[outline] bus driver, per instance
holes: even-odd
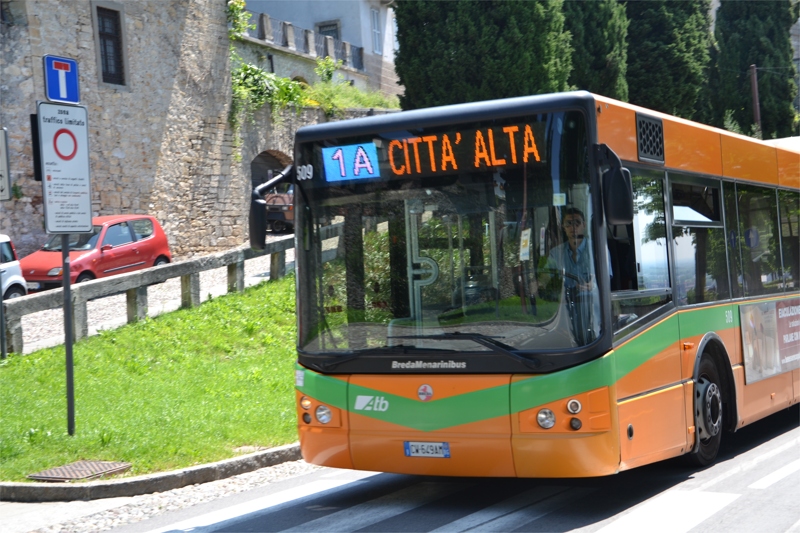
[[[599,322],[600,318],[599,293],[595,281],[592,245],[586,234],[585,218],[582,211],[570,206],[564,212],[561,226],[567,238],[565,242],[551,249],[544,270],[539,279],[539,286],[546,286],[551,276],[563,276],[565,297],[576,339],[580,345],[588,344],[598,337],[600,332]]]

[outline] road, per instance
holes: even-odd
[[[119,533],[212,532],[299,532],[336,531],[415,532],[419,531],[642,532],[800,533],[800,410],[797,406],[727,436],[717,464],[704,470],[691,470],[676,459],[603,478],[542,480],[451,478],[437,478],[323,469],[185,509],[158,515],[148,520],[114,529]]]

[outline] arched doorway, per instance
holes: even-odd
[[[286,182],[271,189],[264,194],[266,204],[268,232],[276,233],[284,233],[293,231],[294,227],[293,196],[293,184]],[[258,155],[251,163],[251,179],[253,187],[267,182],[278,172],[283,169],[292,162],[291,157],[277,150],[266,150]]]

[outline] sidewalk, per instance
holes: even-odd
[[[167,491],[178,488],[228,478],[236,475],[287,462],[301,459],[299,445],[296,443],[205,465],[197,466],[170,472],[120,479],[93,481],[82,483],[22,483],[0,482],[0,521],[3,533],[22,533],[50,527],[129,504],[134,496]]]

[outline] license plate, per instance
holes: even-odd
[[[40,288],[40,283],[34,282],[27,282],[26,285],[29,290],[36,290]]]
[[[450,458],[450,452],[449,443],[445,442],[415,442],[405,441],[404,446],[405,456],[410,457],[427,457]]]

